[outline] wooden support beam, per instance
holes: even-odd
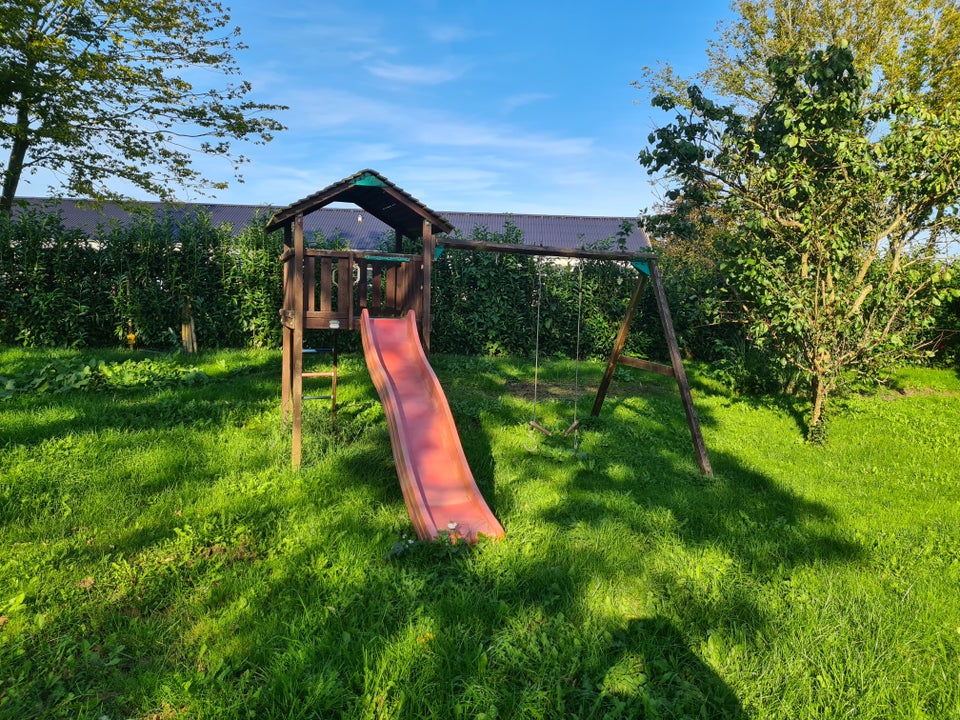
[[[713,473],[702,434],[698,418],[693,402],[689,384],[682,361],[663,284],[658,265],[655,259],[651,259],[649,263],[650,277],[675,377],[678,385],[690,432],[702,475],[713,477]]]
[[[656,254],[652,252],[619,252],[578,249],[544,246],[531,246],[515,244],[456,240],[445,238],[439,238],[435,243],[446,248],[479,251],[485,251],[509,254],[562,257],[569,258],[623,261],[643,260],[656,259]]]
[[[619,357],[619,364],[650,372],[668,377],[675,377],[675,372],[671,366],[625,355]]]
[[[430,221],[424,220],[422,229],[423,249],[422,294],[422,306],[420,315],[421,323],[421,330],[425,352],[429,357],[432,319],[431,309],[432,295],[431,279],[432,275],[432,266],[437,245],[437,241],[433,233]]]
[[[677,383],[701,473],[711,477],[713,473],[692,399],[689,384],[682,361],[658,265],[655,258],[648,258],[649,281],[653,289],[660,319],[671,362],[670,366],[622,355],[623,351],[642,293],[648,282],[648,275],[641,275],[630,299],[624,319],[619,330],[591,412],[593,416],[599,415],[617,365],[621,364],[675,378]]]
[[[292,354],[293,332],[291,328],[284,326],[282,330],[282,375],[281,382],[282,386],[281,393],[281,420],[285,427],[291,416],[292,367]]]
[[[628,305],[626,313],[614,343],[609,361],[599,387],[591,413],[594,417],[599,415],[616,368],[619,363],[642,293],[647,283],[647,275],[640,275]]]
[[[291,419],[292,367],[292,356],[293,328],[292,321],[293,301],[292,297],[294,268],[294,255],[290,247],[292,243],[292,227],[284,226],[283,230],[285,249],[281,256],[283,289],[283,306],[280,312],[282,328],[282,358],[281,419],[284,426]]]
[[[304,316],[304,245],[303,214],[298,214],[295,219],[293,237],[295,257],[294,261],[292,294],[294,317],[291,353],[292,358],[291,381],[292,411],[292,441],[291,462],[294,469],[298,469],[301,463],[302,437],[302,407],[303,399],[302,382],[303,362]]]

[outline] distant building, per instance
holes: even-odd
[[[645,237],[638,228],[636,218],[437,211],[468,239],[476,227],[484,227],[491,232],[502,233],[508,221],[522,231],[524,244],[568,248],[578,248],[619,236],[623,239],[627,251],[646,249]],[[214,225],[230,224],[236,234],[258,216],[268,218],[281,208],[264,205],[241,205],[206,203],[183,203],[166,205],[152,201],[125,205],[113,203],[94,204],[80,200],[63,200],[27,197],[17,199],[14,208],[15,215],[25,207],[61,214],[65,225],[93,233],[98,225],[129,222],[133,212],[141,211],[159,214],[166,210],[186,216],[197,213],[208,213]],[[348,247],[360,250],[378,249],[385,243],[392,247],[394,233],[386,224],[365,211],[355,207],[326,207],[304,217],[305,234],[308,242],[319,235],[327,240],[340,239]]]

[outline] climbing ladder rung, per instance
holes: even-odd
[[[332,396],[328,395],[318,396],[309,396],[305,395],[302,399],[305,401],[310,400],[331,400]]]
[[[301,377],[306,378],[329,377],[331,378],[336,376],[336,372],[331,372],[303,372]]]
[[[304,354],[327,353],[333,353],[335,349],[331,348],[303,348],[302,351]]]

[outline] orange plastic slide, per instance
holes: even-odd
[[[410,312],[403,318],[371,318],[365,308],[361,317],[362,340],[367,365],[382,401],[388,422],[396,466],[405,502],[419,539],[433,539],[446,532],[472,543],[481,535],[499,538],[504,536],[504,529],[489,508],[480,493],[467,462],[446,397],[421,345],[414,313]]]

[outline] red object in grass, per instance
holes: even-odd
[[[482,497],[467,462],[446,397],[426,357],[418,334],[415,315],[411,310],[404,318],[371,318],[365,308],[361,317],[362,340],[367,365],[382,401],[388,422],[396,466],[405,502],[419,538],[433,540],[445,533],[474,544],[481,535],[502,538],[505,531]]]

